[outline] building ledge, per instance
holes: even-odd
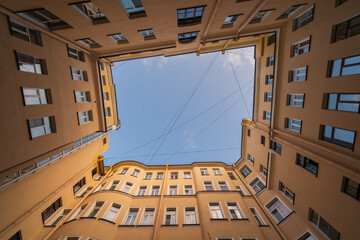
[[[170,225],[163,224],[163,225],[160,226],[163,227],[178,227],[178,224],[174,224]]]
[[[124,228],[128,227],[129,228],[133,228],[136,226],[134,225],[118,225],[119,229],[120,227]]]
[[[138,225],[135,227],[154,227],[154,225]]]
[[[200,224],[184,224],[181,226],[186,227],[196,226],[194,227],[199,226],[200,226]]]
[[[247,218],[241,218],[237,219],[231,219],[231,221],[249,221],[249,219]]]
[[[102,218],[99,218],[98,221],[103,221],[109,223],[113,225],[115,225],[115,222]]]
[[[211,221],[228,221],[228,218],[210,218]]]
[[[76,220],[76,218],[73,219],[65,222],[64,221],[63,225],[67,224]]]
[[[80,217],[80,219],[92,219],[96,220],[96,217]]]

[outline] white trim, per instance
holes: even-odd
[[[211,201],[209,202],[207,202],[208,207],[210,216],[210,219],[215,219],[213,218],[212,217],[211,209],[210,207],[210,203],[218,203],[218,204],[220,208],[220,210],[222,214],[223,218],[215,218],[218,219],[222,219],[226,218],[226,216],[223,209],[221,202]]]
[[[183,179],[192,179],[192,172],[190,171],[184,171],[183,174]],[[185,173],[190,173],[190,177],[189,178],[185,178]]]
[[[256,175],[248,184],[251,189],[252,190],[254,194],[258,194],[264,190],[265,188],[266,190],[266,184],[259,175]],[[265,187],[257,192],[255,192],[255,191],[251,185],[252,182],[255,182],[253,181],[257,178],[263,183]]]
[[[99,191],[104,189],[104,188],[108,182],[107,181],[105,182],[100,184],[94,191],[95,192]]]
[[[296,238],[298,240],[307,233],[309,233],[311,236],[312,237],[316,240],[317,240],[317,239],[313,233],[308,229],[305,231]]]
[[[146,194],[148,191],[148,185],[139,185],[136,191],[136,196],[145,196],[148,194]],[[141,187],[145,187],[145,193],[143,195],[139,195],[140,186]]]
[[[163,225],[171,226],[172,225],[177,225],[178,223],[178,207],[165,207],[164,215],[163,219],[164,217],[163,221]],[[166,223],[167,209],[168,209],[170,208],[175,208],[175,224],[173,224],[167,225]]]
[[[93,187],[94,186],[89,186],[85,185],[80,189],[82,190],[78,190],[77,194],[74,196],[79,197],[83,197],[85,196],[81,196],[84,192],[88,191],[89,192]]]
[[[251,214],[254,219],[255,222],[259,225],[256,220],[254,214],[253,215],[250,209],[250,208],[254,209],[255,213],[256,211],[256,216],[260,219],[263,224],[261,225],[267,225],[267,224],[263,219],[259,212],[257,211],[256,207],[249,207],[250,214]]]
[[[292,211],[281,199],[278,195],[276,195],[272,197],[269,201],[264,204],[264,206],[268,212],[277,224],[282,221],[290,215],[291,215]],[[277,219],[275,217],[269,210],[267,206],[270,202],[272,202],[275,198],[282,204],[286,207],[289,212],[290,213],[281,220],[280,221]]]
[[[131,192],[134,186],[134,183],[127,181],[126,180],[120,189],[120,191],[126,193],[131,194]],[[127,184],[125,183],[129,183],[132,184],[130,190],[129,188],[129,192],[126,192],[123,190],[125,185]]]
[[[243,188],[239,185],[236,185],[235,187],[238,192],[239,190],[239,192],[244,194],[242,195],[247,195]],[[240,189],[240,190],[237,188],[238,186]]]
[[[216,181],[218,186],[218,189],[221,191],[230,191],[231,189],[229,186],[229,185],[226,180],[222,180],[220,181]],[[225,186],[226,185],[228,189],[226,190],[222,190],[220,186],[219,182],[225,182]]]
[[[220,172],[220,168],[212,168],[212,169],[214,176],[219,176],[223,175],[221,171]],[[217,169],[219,172],[219,174],[216,174],[214,170],[215,169]]]
[[[119,181],[116,186],[113,190],[118,190],[115,188],[118,188],[120,184],[121,181],[117,179],[113,179],[115,180],[111,180],[110,183],[111,184],[107,184],[109,185],[104,189],[109,190],[110,190],[111,186],[113,185],[114,181]]]
[[[150,186],[150,191],[148,193],[149,196],[160,196],[161,189],[161,185],[150,185],[151,187]],[[154,186],[159,187],[159,193],[156,195],[152,195],[153,188]]]
[[[63,214],[65,210],[69,210],[69,212],[68,212],[69,214],[72,209],[66,208],[60,207],[62,208],[60,208],[55,212],[56,214],[53,213],[51,217],[45,221],[44,225],[53,225],[56,220],[62,215],[63,215]],[[62,219],[64,218],[68,215],[66,214]],[[61,220],[61,219],[59,220],[60,222]]]
[[[103,202],[102,206],[100,207],[98,212],[95,214],[94,218],[98,218],[96,217],[98,216],[100,212],[106,204],[107,201],[105,200],[101,200],[99,201],[95,201],[83,216],[85,217],[89,217],[89,215],[91,212],[95,207],[97,202]]]
[[[184,206],[183,209],[183,224],[192,224],[194,223],[186,223],[186,208],[194,208],[195,216],[195,222],[194,224],[199,224],[199,220],[198,216],[197,207],[195,206]]]
[[[122,225],[125,225],[127,219],[130,211],[130,209],[138,209],[136,217],[133,225],[137,225],[137,221],[138,221],[139,214],[142,208],[140,207],[128,207],[126,213],[125,213],[122,221]],[[131,224],[130,226],[132,226]]]
[[[143,207],[141,212],[141,216],[140,218],[138,226],[139,225],[154,225],[154,221],[156,217],[156,212],[157,208],[155,207]],[[153,217],[151,224],[143,224],[143,220],[145,215],[146,209],[154,209],[153,214],[154,212]]]
[[[236,201],[226,201],[225,204],[227,208],[230,218],[231,219],[235,219],[233,218],[232,218],[228,204],[229,203],[235,203],[237,208],[238,208],[241,217],[236,219],[245,219],[246,217],[240,206],[240,204]]]
[[[186,194],[185,191],[185,186],[191,186],[192,190],[192,194],[190,195],[195,195],[194,186],[193,184],[184,184],[183,187],[183,195],[188,195],[190,194]]]
[[[214,191],[215,189],[213,182],[214,181],[209,180],[207,181],[203,181],[202,184],[203,182],[204,191]],[[206,190],[205,183],[206,182],[211,182],[211,184],[213,188],[213,190]]]
[[[68,235],[70,236],[65,236],[64,240],[68,240],[69,237],[79,237],[78,240],[81,240],[83,236],[84,235]]]
[[[89,209],[87,209],[89,205],[91,205],[90,201],[89,203],[84,204],[78,207],[78,209],[76,209],[76,211],[70,216],[71,217],[67,219],[67,222],[71,220],[76,219],[80,217],[80,215],[84,215],[84,211],[85,212]],[[82,206],[85,206],[83,210],[81,211]],[[74,216],[77,215],[76,217]]]
[[[176,185],[174,184],[170,185],[168,185],[168,193],[167,191],[168,194],[166,195],[170,195],[174,196],[179,195],[179,188],[177,184]],[[170,187],[172,186],[176,186],[176,194],[174,195],[170,194]]]
[[[102,218],[107,220],[110,221],[115,222],[115,221],[117,218],[121,210],[122,206],[122,204],[115,202],[110,202],[110,204],[104,214],[103,214]],[[106,219],[106,215],[110,212],[109,211],[114,203],[118,205],[120,205],[119,211],[117,212],[113,220]]]

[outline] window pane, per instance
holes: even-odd
[[[346,142],[350,143],[354,143],[355,132],[350,131],[342,129],[336,128],[335,127],[334,139],[337,139]]]
[[[332,134],[332,127],[330,126],[324,126],[324,136],[328,138],[331,138]]]
[[[334,60],[333,63],[332,68],[332,72],[331,76],[333,77],[340,76],[340,72],[342,59],[336,59],[338,60]]]

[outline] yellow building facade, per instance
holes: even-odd
[[[84,2],[0,0],[0,23],[3,33],[0,37],[1,61],[0,72],[3,86],[0,90],[2,117],[0,128],[2,135],[0,146],[4,157],[0,164],[0,213],[0,239],[106,240],[111,239],[189,239],[230,240],[271,239],[357,239],[359,235],[360,163],[359,116],[360,94],[359,72],[360,60],[360,5],[354,0],[309,1],[223,0],[200,1],[98,0]],[[255,66],[253,118],[242,120],[242,157],[229,166],[219,162],[195,163],[188,165],[147,166],[139,162],[126,161],[107,167],[101,154],[109,148],[108,134],[120,127],[115,90],[111,70],[113,62],[153,56],[173,56],[186,53],[201,54],[248,46],[255,46]]]

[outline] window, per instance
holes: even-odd
[[[222,175],[219,169],[220,168],[214,168],[212,169],[214,174],[215,175]]]
[[[287,97],[287,104],[288,106],[303,107],[304,105],[304,94],[288,94]]]
[[[254,157],[249,154],[248,155],[248,161],[253,165],[254,165],[254,161],[255,161]]]
[[[299,16],[293,20],[293,31],[295,31],[300,28],[306,25],[312,21],[313,19],[314,8],[312,7],[306,11]]]
[[[240,169],[241,176],[242,175],[245,179],[251,172],[251,170],[246,166],[248,165],[244,165],[244,167]]]
[[[229,177],[230,177],[231,180],[236,180],[236,178],[232,172],[227,172]]]
[[[300,120],[289,118],[285,118],[285,128],[286,128],[290,130],[292,130],[296,132],[301,133],[301,129],[302,121]]]
[[[170,179],[178,179],[178,172],[171,172],[170,175]]]
[[[308,232],[307,232],[303,234],[298,238],[296,239],[298,240],[314,240],[315,238]]]
[[[229,191],[230,190],[226,182],[224,181],[218,181],[218,185],[221,191]]]
[[[185,224],[197,224],[196,215],[195,207],[185,207]]]
[[[271,119],[271,112],[269,111],[263,111],[263,120],[270,121]]]
[[[88,122],[93,121],[92,109],[88,111],[79,112],[77,113],[78,117],[78,124],[80,125]]]
[[[166,208],[165,219],[165,225],[176,225],[176,208]]]
[[[123,185],[121,192],[122,191],[126,193],[130,193],[131,189],[132,189],[133,183],[127,182]]]
[[[236,21],[242,14],[238,14],[236,15],[231,15],[227,17],[223,23],[222,28],[231,27],[233,26]]]
[[[108,220],[109,221],[114,222],[120,210],[121,206],[122,205],[115,203],[113,203],[111,204],[109,209],[104,217],[104,219]]]
[[[53,203],[46,209],[41,213],[42,217],[42,220],[44,224],[46,220],[60,208],[62,207],[62,199],[61,197],[58,199]]]
[[[328,68],[328,77],[334,77],[351,75],[360,74],[360,55],[356,55],[356,56],[347,57],[329,61]]]
[[[346,0],[335,0],[335,7],[336,7],[348,1]]]
[[[302,167],[312,173],[316,176],[317,176],[318,168],[318,163],[305,156],[298,153],[297,152],[296,159],[296,164]]]
[[[279,182],[279,191],[283,193],[290,201],[293,205],[294,203],[295,193],[292,191],[280,181]]]
[[[249,184],[255,193],[256,194],[258,193],[265,188],[265,183],[258,177],[257,176],[254,180],[249,183]]]
[[[262,10],[264,11],[259,11],[255,16],[249,23],[249,24],[260,23],[262,21],[264,17],[271,13],[274,10]]]
[[[153,29],[146,29],[142,30],[137,31],[143,36],[144,40],[147,40],[156,39]]]
[[[269,74],[265,76],[265,84],[268,85],[273,84],[273,74]]]
[[[272,92],[265,92],[264,97],[264,102],[271,102],[272,100]]]
[[[235,202],[228,202],[226,203],[231,216],[231,219],[240,219],[244,218],[244,216],[237,203]]]
[[[110,38],[119,44],[129,43],[129,42],[126,38],[122,33],[116,33],[118,34],[114,34],[106,35]]]
[[[223,219],[225,218],[219,202],[211,202],[210,204],[209,202],[209,207],[211,219]]]
[[[104,71],[104,63],[102,62],[98,62],[100,70],[103,71]]]
[[[35,119],[29,119],[28,122],[29,127],[31,136],[31,139],[57,132],[56,131],[55,122],[55,117],[53,116],[49,116],[51,117],[46,117]]]
[[[73,190],[74,196],[78,191],[79,190],[84,186],[85,186],[86,182],[86,181],[85,177],[83,177],[80,181],[73,186]]]
[[[11,30],[11,34],[16,37],[17,37],[26,41],[37,45],[42,46],[42,40],[40,32],[35,30],[20,22],[10,17],[9,16],[9,21]]]
[[[269,148],[275,151],[276,153],[281,154],[281,151],[282,145],[272,140],[270,140],[270,143]]]
[[[344,176],[343,178],[342,187],[341,191],[354,198],[358,200],[360,200],[360,184]]]
[[[128,216],[126,218],[125,225],[135,225],[135,223],[138,213],[139,209],[137,208],[130,208],[128,214]]]
[[[205,7],[206,6],[198,6],[200,7],[195,7],[182,9],[178,9],[177,11],[178,21],[178,25],[179,27],[184,26],[193,25],[201,23],[202,17]]]
[[[138,176],[140,172],[139,170],[135,169],[134,168],[133,174],[132,172],[131,176],[138,177]]]
[[[18,13],[17,14],[34,23],[38,25],[43,28],[48,29],[46,30],[53,31],[63,29],[72,28],[71,26],[64,21],[59,18],[55,15],[45,9],[37,9],[35,10],[31,10]]]
[[[266,168],[261,164],[260,163],[259,170],[262,174],[263,176],[267,177],[268,172],[267,169],[268,168]]]
[[[120,0],[122,5],[126,11],[130,19],[141,17],[146,17],[146,13],[142,4],[140,0]]]
[[[91,174],[93,178],[97,173],[97,168],[96,167],[92,170]]]
[[[262,135],[261,138],[261,144],[265,146],[265,136]]]
[[[211,181],[205,181],[204,184],[205,191],[214,191],[215,190]]]
[[[259,226],[265,225],[265,223],[262,219],[258,212],[257,212],[256,208],[249,208],[251,213],[253,216],[255,220]]]
[[[197,38],[198,32],[198,31],[194,32],[190,32],[178,34],[178,41],[181,43],[188,43],[193,41]]]
[[[91,100],[90,96],[90,92],[88,91],[84,92],[86,91],[74,91],[75,97],[75,101],[76,103],[83,102],[90,102]]]
[[[191,179],[191,172],[184,172],[184,177],[182,178],[187,179]]]
[[[115,190],[118,185],[120,181],[118,180],[114,180],[110,183],[112,184],[109,184],[108,189],[111,190]]]
[[[274,43],[275,43],[276,39],[276,33],[274,32],[275,33],[270,33],[272,34],[268,35],[267,42],[267,46],[269,46]]]
[[[351,37],[358,35],[360,32],[360,23],[359,25],[360,19],[360,15],[358,15],[354,17],[343,22],[333,26],[332,31],[332,42],[336,42]]]
[[[74,80],[83,81],[87,82],[88,81],[87,72],[82,70],[71,67],[71,72],[73,81]]]
[[[117,174],[121,175],[125,175],[129,168],[124,168]]]
[[[292,15],[294,13],[298,10],[305,5],[305,4],[303,5],[296,5],[292,6],[288,9],[275,20],[285,19]]]
[[[273,218],[275,219],[277,223],[279,223],[287,217],[291,212],[286,205],[281,202],[277,197],[274,197],[266,206],[266,207],[270,213],[271,213]]]
[[[56,226],[62,219],[66,217],[66,215],[72,210],[70,209],[65,209],[61,211],[60,214],[59,214],[50,222],[49,223],[47,226]]]
[[[170,185],[169,188],[169,195],[177,195],[178,190],[177,189],[177,185]]]
[[[324,94],[324,102],[323,106],[326,106],[326,109],[331,110],[341,111],[350,112],[360,113],[360,107],[359,109],[360,103],[360,93],[353,94],[351,93],[333,93],[329,94]]]
[[[274,64],[274,59],[275,61],[274,56],[274,55],[267,57],[266,62],[266,63],[267,68],[269,66],[273,66]]]
[[[100,183],[102,184],[98,186],[98,187],[93,191],[96,192],[103,189],[103,188],[106,184],[108,182],[103,182],[105,183]]]
[[[81,236],[66,236],[64,240],[80,240]]]
[[[104,92],[103,94],[103,98],[105,101],[109,101],[110,97],[109,96],[109,92]]]
[[[152,172],[147,172],[145,176],[146,181],[147,180],[150,180],[152,177]]]
[[[25,105],[33,105],[50,104],[52,103],[51,94],[51,93],[50,89],[45,89],[27,88],[23,87],[22,89],[24,100]]]
[[[160,186],[152,186],[151,195],[152,196],[154,196],[159,195],[160,190]]]
[[[106,107],[105,110],[105,116],[107,117],[111,117],[111,108],[110,107]]]
[[[307,38],[299,42],[292,45],[291,48],[291,57],[293,57],[310,51],[310,37]]]
[[[153,224],[154,214],[155,209],[153,208],[145,208],[144,215],[143,213],[143,218],[141,224],[142,225],[151,225]]]
[[[89,48],[98,48],[102,47],[102,46],[93,40],[89,38],[83,38],[85,39],[81,39],[75,40],[75,41]]]
[[[163,172],[158,172],[156,178],[158,180],[164,179],[163,178]]]
[[[93,24],[99,24],[106,23],[110,22],[100,10],[100,9],[91,2],[81,2],[83,3],[78,3],[70,4],[70,5],[84,16]]]
[[[209,175],[207,168],[200,168],[201,175]]]
[[[22,237],[21,230],[17,232],[10,238],[8,239],[10,240],[22,240]]]
[[[96,201],[93,205],[88,211],[86,215],[86,217],[93,218],[95,218],[98,213],[104,204],[104,201]]]
[[[294,69],[289,71],[289,82],[290,82],[307,81],[307,67],[308,66],[296,69]]]
[[[236,186],[237,191],[239,191],[241,195],[242,196],[246,196],[246,195],[242,187],[240,186]]]
[[[184,185],[184,195],[194,195],[193,189],[192,185]]]
[[[250,129],[248,129],[247,134],[249,138],[251,134],[251,133]]]
[[[40,59],[33,57],[32,56],[17,52],[15,52],[18,66],[18,70],[25,72],[27,72],[39,74],[47,74],[47,72],[46,63],[44,59]]]
[[[315,224],[316,227],[326,235],[329,239],[334,240],[338,240],[340,236],[340,233],[331,225],[316,212],[313,209],[309,208],[309,221],[310,221]]]
[[[138,192],[138,194],[136,195],[140,196],[144,196],[146,194],[147,186],[140,186]]]
[[[320,139],[340,146],[348,148],[353,149],[355,138],[356,133],[357,132],[344,129],[334,127],[325,125],[320,125]]]
[[[76,49],[69,45],[67,45],[68,52],[68,56],[70,57],[84,62],[85,61],[84,54],[83,52]]]

